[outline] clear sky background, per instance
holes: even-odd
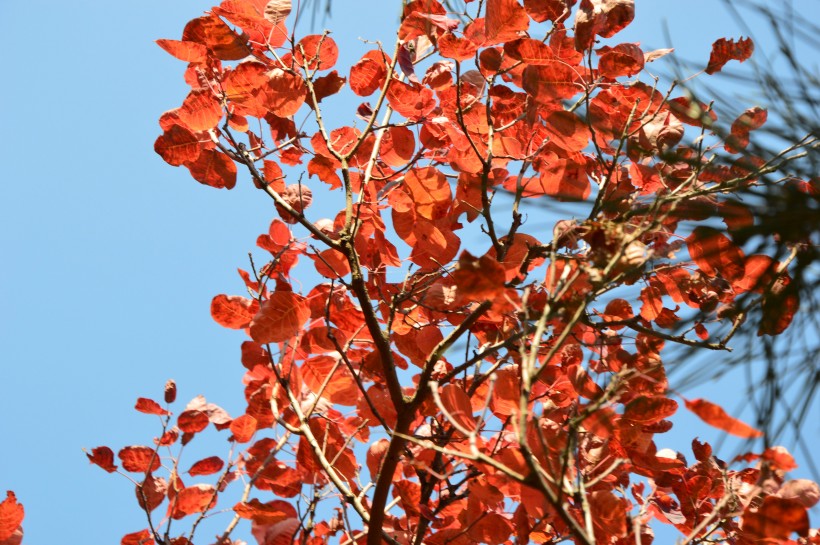
[[[26,509],[25,544],[80,543],[118,543],[122,535],[145,527],[130,482],[89,465],[81,449],[106,444],[116,450],[127,444],[149,444],[159,429],[154,417],[138,414],[131,408],[139,395],[161,399],[164,381],[176,378],[182,403],[201,393],[236,416],[243,411],[239,346],[245,335],[221,328],[210,319],[209,302],[217,293],[243,293],[236,267],[247,268],[247,254],[275,215],[271,202],[241,174],[237,189],[229,192],[201,186],[185,170],[167,165],[152,151],[161,112],[179,106],[187,91],[182,76],[185,65],[154,45],[155,38],[179,38],[185,23],[212,6],[205,0],[114,2],[82,0],[60,2],[0,0],[0,49],[2,53],[0,155],[0,492],[13,489]],[[645,50],[673,45],[684,58],[707,63],[713,40],[742,34],[727,12],[714,0],[637,0],[637,22],[609,43],[641,41]],[[389,41],[397,20],[398,1],[334,0],[333,17],[311,29],[309,16],[297,29],[298,36],[329,27],[342,52],[338,67],[343,76],[365,49],[357,37]],[[713,440],[717,434],[683,413],[676,421],[681,450],[694,435]],[[820,1],[794,1],[801,17],[820,17]],[[712,388],[703,395],[732,408],[731,389]],[[338,126],[353,119],[352,110],[334,113],[331,124]],[[336,208],[317,205],[316,218],[334,213]],[[809,419],[808,434],[819,435],[817,420]],[[212,454],[225,454],[224,443],[216,442]],[[664,34],[663,24],[668,25],[671,45]]]

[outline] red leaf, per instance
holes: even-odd
[[[205,512],[216,505],[216,490],[212,485],[204,484],[198,484],[193,486],[184,488],[175,496],[173,519],[179,519],[191,514]]]
[[[123,466],[126,471],[137,473],[146,473],[156,471],[160,466],[160,457],[152,448],[144,446],[129,446],[120,450],[118,454]]]
[[[303,79],[298,75],[279,70],[274,72],[264,90],[266,99],[265,104],[272,113],[280,117],[288,117],[296,113],[305,101],[306,97],[306,87]]]
[[[247,414],[244,414],[232,420],[230,425],[230,429],[235,441],[239,443],[245,443],[250,441],[257,429],[257,419]]]
[[[600,57],[598,68],[601,75],[612,79],[623,76],[631,77],[641,71],[644,65],[644,55],[638,44],[630,43],[624,43],[611,47],[606,47],[596,50]]]
[[[522,86],[537,102],[548,103],[571,98],[581,91],[581,87],[574,82],[578,79],[578,75],[573,68],[560,61],[555,60],[539,65],[530,65],[524,71],[522,76],[523,80]]]
[[[663,310],[662,294],[658,288],[650,286],[646,286],[641,292],[640,298],[643,303],[640,311],[641,317],[648,321],[653,321],[660,315]]]
[[[729,137],[726,139],[725,148],[728,153],[737,153],[748,146],[750,131],[760,128],[767,121],[767,110],[760,107],[749,108],[735,120],[732,124]]]
[[[151,533],[147,528],[138,532],[131,533],[124,536],[121,540],[121,545],[154,545],[155,543]]]
[[[788,539],[793,531],[802,537],[807,537],[809,529],[809,518],[806,508],[796,500],[782,498],[774,496],[768,496],[763,499],[763,504],[756,508],[750,506],[744,513],[742,519],[742,534],[746,542],[753,543],[764,543],[783,542]]]
[[[156,478],[152,475],[148,474],[142,483],[138,483],[135,488],[135,492],[139,507],[150,512],[157,508],[164,500],[166,496],[168,487],[167,481],[163,478]]]
[[[440,55],[445,58],[449,58],[459,61],[464,61],[474,57],[478,49],[475,43],[466,37],[459,38],[449,31],[438,40],[438,44]]]
[[[462,428],[468,431],[472,431],[476,429],[476,423],[473,414],[473,410],[469,398],[462,388],[454,384],[447,384],[440,389],[440,396],[442,404],[451,418]]]
[[[271,293],[268,299],[262,303],[259,311],[250,323],[250,334],[253,340],[261,344],[284,342],[299,332],[300,328],[310,316],[310,310],[305,298],[290,291],[276,291]]]
[[[631,23],[634,18],[634,0],[582,0],[576,16],[575,29],[575,46],[577,51],[584,51],[592,46],[596,35],[607,38],[611,37]]]
[[[195,132],[207,131],[216,127],[222,117],[222,107],[219,101],[208,88],[204,90],[195,90],[190,93],[183,102],[182,106],[177,111],[178,118],[186,127]]]
[[[698,226],[686,240],[690,255],[697,266],[708,276],[714,276],[719,275],[730,282],[734,282],[744,277],[745,271],[744,267],[745,257],[741,249],[734,244],[730,239],[717,230],[709,227]]]
[[[224,153],[216,150],[203,150],[195,161],[186,163],[186,166],[189,170],[193,178],[203,184],[213,187],[231,189],[235,186],[237,175],[237,167],[233,160]]]
[[[274,524],[283,520],[297,517],[297,513],[291,504],[281,500],[275,500],[264,503],[255,498],[247,502],[241,502],[236,504],[233,509],[241,518],[253,520],[256,524]]]
[[[258,301],[239,296],[229,296],[220,294],[213,298],[211,305],[211,315],[218,324],[224,327],[234,329],[242,329],[247,327],[259,309],[259,305]]]
[[[247,44],[247,36],[241,36],[213,13],[199,18],[191,20],[184,29],[182,37],[183,41],[191,41],[200,43],[208,47],[218,59],[225,61],[242,59],[248,56],[251,52]]]
[[[180,125],[175,124],[157,139],[154,146],[155,152],[159,154],[167,163],[173,166],[178,166],[196,161],[200,153],[200,147],[198,139],[190,130]]]
[[[204,63],[207,59],[207,48],[202,44],[190,41],[182,41],[166,39],[160,39],[155,41],[161,48],[178,59],[190,63]]]
[[[20,526],[24,518],[24,509],[22,505],[18,503],[15,494],[11,491],[7,491],[6,499],[0,505],[0,542],[4,541],[11,538]]]
[[[295,61],[309,70],[328,70],[334,66],[338,58],[339,52],[338,47],[335,42],[330,36],[325,34],[321,35],[308,35],[302,38],[295,46],[293,56]]]
[[[192,465],[188,472],[192,476],[210,475],[221,471],[224,466],[224,462],[220,457],[212,456],[198,461]]]
[[[549,20],[557,23],[562,21],[569,17],[572,7],[578,0],[523,0],[524,7],[530,17],[535,21],[540,23]]]
[[[185,433],[197,433],[205,429],[209,423],[208,415],[204,412],[199,410],[186,410],[179,415],[177,424],[180,430]]]
[[[728,415],[723,408],[713,403],[703,399],[696,399],[694,400],[685,400],[686,408],[693,412],[705,422],[710,425],[733,435],[744,438],[755,438],[764,435],[760,431]]]
[[[360,96],[368,96],[380,88],[384,82],[387,72],[387,65],[391,61],[383,53],[377,50],[366,52],[359,61],[351,67],[349,81],[350,88],[356,94]]]
[[[397,126],[388,128],[385,132],[379,149],[382,159],[387,164],[394,167],[400,167],[410,163],[415,149],[415,138],[413,132],[406,127]]]
[[[660,396],[646,397],[648,396],[640,396],[627,404],[624,413],[624,418],[645,425],[653,424],[673,415],[677,411],[678,403],[671,399]]]
[[[502,265],[492,256],[487,255],[477,258],[465,250],[459,258],[458,269],[451,275],[458,289],[458,295],[465,300],[491,300],[505,291],[506,272]]]
[[[517,0],[488,0],[487,3],[485,23],[485,32],[490,43],[498,43],[517,38],[519,33],[526,32],[529,26],[529,17],[524,9]]]
[[[170,378],[166,383],[164,389],[164,399],[166,403],[173,403],[176,399],[176,393],[177,391],[175,381]]]
[[[736,44],[734,39],[729,40],[722,38],[713,43],[709,62],[705,71],[708,74],[713,74],[720,71],[725,64],[731,60],[737,60],[742,63],[751,56],[754,50],[754,45],[751,38],[739,38]]]
[[[104,446],[93,448],[91,454],[86,453],[87,457],[89,458],[90,462],[97,465],[106,471],[110,473],[116,472],[118,468],[114,462],[114,452],[109,448]]]
[[[307,359],[302,369],[302,373],[305,383],[313,392],[318,394],[323,385],[327,381],[321,396],[335,404],[344,405],[355,405],[359,399],[360,391],[355,379],[346,366],[335,357],[327,355],[322,355]]]
[[[150,399],[141,397],[136,401],[135,409],[140,412],[147,414],[151,414],[158,415],[162,416],[171,414],[167,410],[163,409],[157,402]]]

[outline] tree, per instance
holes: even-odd
[[[706,399],[685,399],[669,386],[664,359],[676,346],[722,354],[749,326],[758,337],[774,337],[789,329],[800,303],[792,273],[813,243],[810,232],[790,231],[787,256],[751,253],[741,234],[757,220],[740,195],[817,144],[803,139],[772,155],[746,155],[752,133],[766,122],[766,110],[751,106],[724,130],[709,105],[654,85],[647,67],[672,51],[643,51],[634,43],[598,44],[628,26],[634,15],[634,0],[492,0],[468,4],[458,19],[435,0],[405,1],[393,46],[368,45],[344,78],[335,68],[339,47],[329,34],[290,36],[286,26],[291,7],[288,0],[228,0],[187,24],[180,40],[158,40],[159,46],[189,65],[184,77],[192,88],[180,107],[162,115],[155,149],[170,165],[186,167],[202,185],[231,189],[242,171],[273,203],[278,216],[256,243],[269,256],[239,273],[248,296],[217,295],[210,310],[218,324],[248,333],[241,351],[246,411],[235,418],[200,396],[173,415],[176,385],[167,383],[163,403],[138,398],[136,410],[161,417],[162,431],[152,445],[94,448],[87,457],[106,471],[127,474],[148,527],[125,536],[122,543],[189,544],[206,518],[228,509],[217,544],[239,543],[234,530],[247,519],[258,543],[468,544],[473,543],[650,543],[655,523],[677,527],[687,543],[720,542],[817,543],[807,515],[820,493],[815,482],[785,477],[796,464],[785,448],[771,446],[728,462],[715,457],[710,445],[693,439],[691,464],[685,454],[656,448],[654,436],[668,432],[680,401],[705,422],[736,436],[755,439],[763,434]],[[212,426],[230,441],[231,455],[193,462],[183,483],[182,449]],[[750,38],[716,41],[703,78],[753,54]],[[356,124],[333,128],[324,114],[340,92],[361,97]],[[817,194],[817,179],[784,180],[797,199]],[[316,200],[338,203],[334,219],[313,218],[307,209]],[[545,207],[575,211],[546,228],[536,218]],[[305,162],[310,188],[297,167]]]

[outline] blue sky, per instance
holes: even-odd
[[[241,176],[237,189],[227,192],[198,185],[185,170],[167,166],[153,151],[159,114],[180,104],[187,90],[181,76],[185,66],[154,45],[155,38],[179,38],[184,24],[212,6],[206,1],[58,2],[0,0],[0,40],[4,74],[0,88],[3,128],[0,132],[0,247],[3,265],[0,271],[0,438],[0,490],[13,489],[26,508],[26,543],[30,545],[61,542],[118,543],[123,534],[145,527],[129,482],[88,465],[81,449],[107,444],[116,450],[123,445],[149,442],[159,429],[156,420],[131,409],[138,396],[161,398],[164,381],[176,378],[183,403],[200,393],[237,416],[243,409],[239,347],[244,335],[217,326],[208,315],[211,298],[218,293],[242,293],[236,267],[247,268],[247,254],[275,214],[269,200]],[[713,40],[742,34],[715,0],[638,0],[636,23],[611,42],[641,41],[645,50],[670,46],[662,30],[664,22],[680,55],[706,63]],[[325,22],[343,52],[338,65],[342,73],[366,49],[356,38],[388,39],[396,20],[397,2],[335,0],[332,18]],[[683,437],[717,435],[684,416],[680,422]],[[803,17],[820,16],[816,0],[795,1]],[[225,454],[218,442],[209,454]],[[354,116],[339,114],[337,126]],[[307,23],[296,34],[312,33]]]

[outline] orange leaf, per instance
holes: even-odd
[[[452,275],[458,289],[458,295],[467,300],[481,300],[486,299],[490,300],[503,293],[505,289],[506,273],[505,269],[496,259],[489,255],[484,255],[478,259],[465,250],[459,258],[458,268]]]
[[[91,454],[86,453],[86,456],[89,458],[90,462],[99,466],[107,472],[112,473],[118,469],[114,461],[114,452],[109,448],[104,446],[93,448]]]
[[[182,41],[166,39],[160,39],[155,41],[160,47],[173,56],[180,60],[191,63],[204,63],[207,59],[207,48],[202,44],[190,41]]]
[[[288,117],[296,113],[305,101],[307,90],[303,79],[298,75],[282,71],[275,71],[264,90],[265,96],[265,104],[271,112],[280,117]]]
[[[15,494],[11,491],[7,491],[7,497],[0,505],[0,542],[10,538],[20,526],[24,518],[24,509],[22,505],[18,503]]]
[[[211,314],[214,320],[221,326],[232,329],[242,329],[248,326],[250,322],[259,310],[259,305],[258,301],[239,296],[229,296],[221,294],[214,297],[211,304]]]
[[[257,419],[251,415],[243,414],[232,421],[230,425],[230,429],[235,441],[239,443],[245,443],[250,441],[257,429]]]
[[[207,131],[216,127],[222,117],[222,108],[220,103],[210,90],[193,90],[186,98],[177,112],[178,118],[186,127],[195,132]]]
[[[386,65],[390,62],[389,58],[378,50],[375,50],[366,52],[359,61],[351,67],[349,81],[349,85],[355,94],[361,96],[368,96],[380,88],[384,81],[387,73],[387,69]]]
[[[302,375],[306,385],[314,392],[318,394],[323,384],[327,379],[327,384],[320,395],[335,404],[344,405],[356,405],[360,393],[355,379],[343,363],[337,364],[337,358],[330,356],[322,355],[307,359],[302,368]]]
[[[469,398],[462,388],[454,384],[447,384],[440,389],[440,396],[442,404],[456,424],[469,431],[476,430],[476,423],[473,414],[472,406]]]
[[[321,35],[308,35],[302,38],[295,46],[293,55],[295,62],[309,70],[328,70],[334,66],[338,58],[339,52],[338,47],[335,42],[330,36],[325,34]]]
[[[138,473],[145,473],[155,471],[160,467],[160,458],[153,448],[142,446],[130,446],[124,448],[119,451],[118,456],[122,462],[123,467],[126,471]]]
[[[754,45],[751,38],[739,38],[736,44],[734,39],[721,38],[713,43],[711,52],[709,62],[705,71],[708,74],[713,74],[720,71],[725,64],[731,60],[737,60],[742,63],[751,56],[754,50]]]
[[[141,397],[136,401],[135,409],[140,412],[147,414],[151,414],[158,415],[162,416],[171,414],[167,410],[163,409],[156,401],[146,398]]]
[[[744,438],[755,438],[764,435],[760,431],[728,415],[723,408],[713,403],[703,399],[696,399],[694,400],[684,400],[687,409],[693,412],[705,422],[710,425],[733,435]]]
[[[217,58],[224,61],[237,60],[247,57],[251,52],[247,44],[247,36],[241,36],[233,30],[223,21],[213,13],[199,18],[191,20],[184,29],[182,37],[183,41],[191,41],[203,44],[211,50]]]
[[[413,132],[407,127],[396,126],[389,128],[385,131],[380,149],[381,158],[387,164],[394,167],[400,167],[409,163],[412,159],[415,148],[415,140]]]
[[[276,291],[271,293],[268,299],[262,303],[259,311],[250,323],[250,334],[252,339],[261,344],[283,342],[295,335],[310,315],[310,310],[304,297],[289,291]]]

